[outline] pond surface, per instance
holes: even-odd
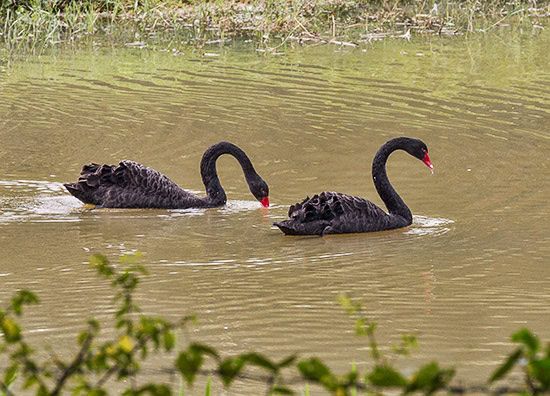
[[[110,324],[112,289],[86,266],[89,256],[97,251],[117,263],[120,254],[139,250],[150,273],[139,288],[138,299],[145,312],[173,319],[195,312],[200,322],[188,332],[193,340],[212,344],[228,355],[254,350],[278,359],[294,352],[321,357],[337,371],[348,370],[354,361],[361,370],[370,363],[366,339],[355,338],[352,323],[335,301],[343,293],[363,302],[369,317],[378,323],[377,338],[385,354],[402,334],[417,334],[421,346],[411,357],[398,360],[397,366],[411,370],[432,359],[457,368],[457,381],[481,384],[512,349],[508,335],[526,325],[547,341],[550,337],[550,155],[550,29],[523,33],[504,30],[469,37],[390,39],[360,49],[329,46],[288,49],[283,56],[265,56],[244,44],[178,52],[156,48],[95,47],[91,49],[61,50],[0,66],[0,301],[4,304],[17,288],[37,291],[42,305],[29,308],[23,322],[31,344],[55,346],[57,353],[72,352],[73,341],[91,314]],[[204,195],[198,167],[203,151],[210,145],[223,139],[243,147],[270,188],[271,207],[265,211],[249,192],[237,162],[227,155],[218,160],[218,171],[229,200],[225,208],[201,210],[90,210],[66,192],[61,183],[77,180],[81,165],[91,162],[116,164],[120,159],[132,159],[161,171],[183,187]],[[288,205],[326,189],[365,197],[384,207],[371,182],[370,166],[374,153],[387,139],[403,135],[419,138],[427,143],[436,174],[403,152],[394,153],[387,164],[390,180],[415,215],[413,226],[392,232],[321,237],[285,237],[271,224],[286,217]],[[255,385],[245,383],[232,388],[231,394],[256,394]]]

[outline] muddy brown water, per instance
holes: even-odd
[[[54,345],[57,354],[69,356],[74,339],[90,315],[110,324],[112,290],[87,267],[87,259],[96,251],[116,262],[121,254],[139,250],[150,273],[136,295],[145,312],[173,319],[195,312],[200,322],[188,331],[192,340],[210,343],[228,355],[254,350],[277,359],[297,351],[303,357],[318,355],[339,373],[349,369],[353,361],[361,370],[371,364],[366,340],[354,337],[352,324],[335,301],[343,293],[363,302],[369,317],[378,323],[377,337],[383,352],[390,355],[401,334],[417,334],[421,348],[395,362],[407,372],[432,360],[456,367],[458,381],[481,384],[512,349],[508,335],[526,325],[547,341],[550,337],[550,155],[550,30],[520,33],[503,30],[469,37],[388,39],[363,49],[322,46],[291,50],[282,56],[264,56],[245,46],[207,48],[208,56],[190,49],[176,56],[170,51],[117,47],[57,51],[0,66],[0,301],[4,304],[19,287],[37,292],[42,305],[27,309],[23,322],[29,342],[39,346]],[[198,164],[205,148],[223,139],[243,147],[270,188],[272,206],[264,211],[248,191],[236,160],[223,156],[217,166],[230,202],[224,208],[203,210],[90,210],[66,192],[60,183],[75,180],[82,164],[89,162],[113,163],[129,158],[158,169],[183,187],[204,195]],[[382,206],[371,181],[370,166],[374,153],[385,140],[402,135],[420,138],[427,143],[436,174],[403,152],[394,153],[388,163],[389,178],[415,215],[413,226],[392,232],[322,237],[286,237],[270,224],[285,217],[289,204],[326,189],[363,196]],[[229,394],[251,394],[257,391],[254,384],[238,384]]]

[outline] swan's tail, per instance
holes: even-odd
[[[330,226],[330,222],[325,220],[309,221],[311,222],[303,223],[299,222],[293,219],[291,219],[273,223],[276,226],[286,235],[323,235],[326,228]]]
[[[75,197],[84,203],[91,204],[100,205],[99,198],[97,191],[100,185],[114,182],[113,178],[117,171],[113,172],[114,166],[102,165],[92,163],[83,166],[81,172],[78,182],[74,183],[65,183],[64,185],[69,192]]]
[[[90,191],[85,182],[78,182],[76,183],[64,183],[65,188],[75,197],[81,201],[88,204],[96,204]]]

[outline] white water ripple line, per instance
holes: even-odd
[[[21,222],[71,222],[79,221],[81,220],[71,215],[75,208],[81,206],[80,202],[67,194],[62,183],[49,181],[25,180],[0,180],[0,187],[11,192],[6,195],[0,193],[0,223]]]
[[[410,235],[441,235],[447,233],[452,229],[448,226],[455,222],[449,219],[443,218],[436,218],[424,216],[416,215],[413,218],[413,223],[408,231],[405,232],[405,234]]]
[[[22,180],[0,180],[0,185],[7,189],[20,189],[25,188],[34,189],[39,191],[62,192],[66,192],[65,188],[62,183],[49,181]]]

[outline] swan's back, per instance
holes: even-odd
[[[198,196],[183,190],[166,176],[151,168],[133,161],[123,160],[117,165],[100,165],[95,163],[84,165],[77,183],[68,183],[64,185],[71,194],[83,202],[107,208],[183,208],[192,206],[202,199]]]
[[[388,214],[371,202],[365,199],[336,192],[323,192],[310,198],[308,197],[301,202],[291,206],[289,210],[289,219],[275,224],[287,235],[319,235],[337,233],[354,233],[386,230],[406,226],[406,220],[396,222],[396,217]]]

